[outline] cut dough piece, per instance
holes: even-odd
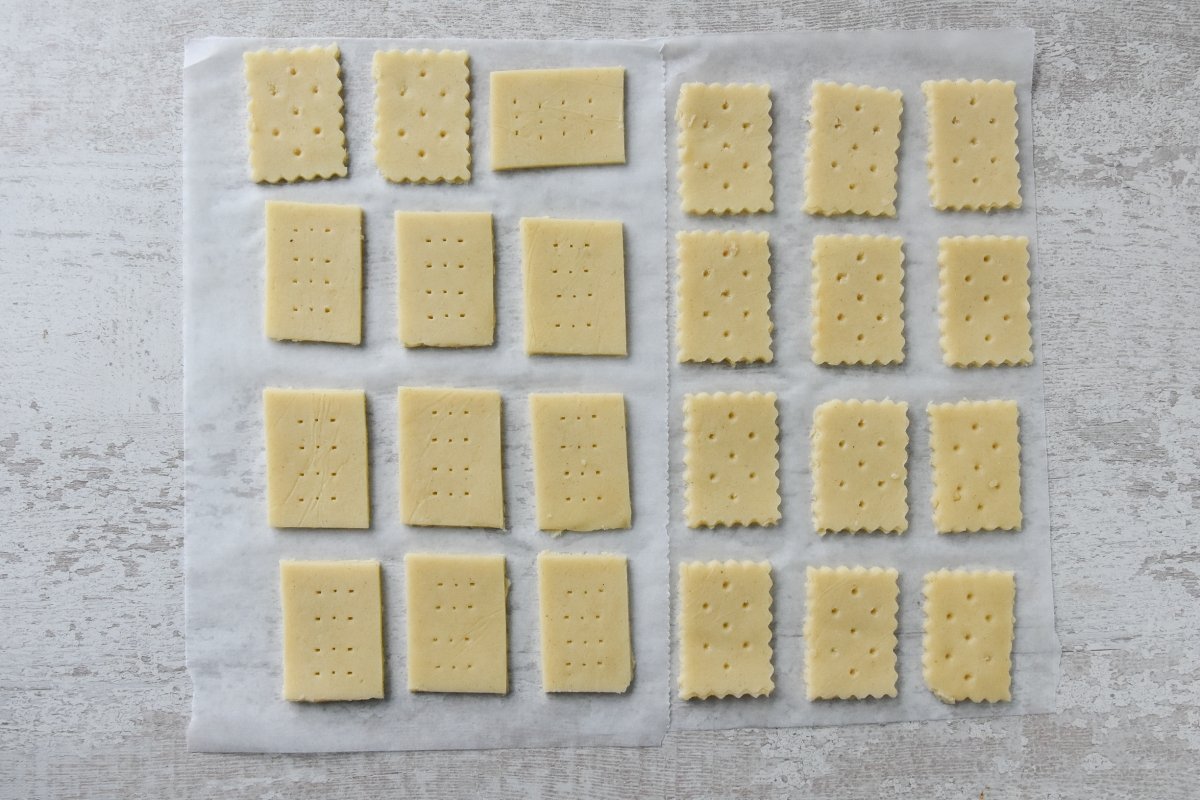
[[[903,103],[900,90],[817,81],[813,84],[805,178],[805,212],[816,215],[856,214],[894,217],[895,211],[899,136]]]
[[[620,555],[573,555],[542,552],[538,556],[543,688],[544,692],[598,692],[621,693],[627,691],[631,682],[633,661],[631,651],[627,557]]]
[[[279,340],[308,341],[360,344],[362,323],[362,210],[359,206],[313,204],[271,201],[266,203],[266,266],[267,282],[265,315],[267,336]]]
[[[951,366],[1007,365],[1030,364],[1033,359],[1029,301],[1030,285],[1028,241],[1026,237],[993,236],[939,238],[940,314],[940,339],[944,362]]]
[[[771,362],[774,357],[771,350],[770,285],[769,233],[764,232],[690,232],[678,233],[678,270],[677,346],[679,361]]]
[[[836,400],[824,403],[815,409],[812,434],[811,465],[813,480],[813,520],[817,532],[873,532],[900,533],[907,530],[907,402]]]
[[[365,393],[360,390],[309,390],[266,388],[264,394],[269,525],[278,528],[336,528],[361,529],[370,527],[370,517]]]
[[[930,404],[928,408],[934,485],[932,502],[935,527],[941,533],[1020,529],[1022,523],[1018,407],[1014,401],[991,401],[969,402],[965,400],[954,404]]]
[[[398,275],[399,338],[408,347],[458,347],[491,346],[494,341],[495,320],[493,222],[491,213],[482,212],[444,213],[397,212],[395,216]]]
[[[521,225],[526,320],[525,331],[526,353],[534,354],[627,355],[626,330],[623,225],[618,221],[595,221],[540,218],[522,218]]]
[[[767,696],[774,690],[771,638],[771,602],[772,576],[769,562],[736,561],[685,562],[679,567],[680,643],[679,697],[683,699],[718,697]]]
[[[630,528],[631,510],[624,396],[620,394],[531,394],[530,401],[538,526],[543,531],[589,531]]]
[[[943,570],[926,574],[924,583],[925,613],[923,669],[926,685],[942,701],[950,703],[966,700],[977,702],[1011,701],[1011,655],[1014,635],[1015,577],[1013,572]]]
[[[448,692],[506,694],[508,690],[507,639],[507,582],[504,555],[453,555],[410,553],[405,556],[408,660],[408,688],[410,692]]]
[[[931,202],[939,210],[986,210],[1021,206],[1017,137],[1017,119],[1015,82],[987,81],[943,80],[923,82],[929,125],[929,145],[928,160]]]
[[[398,393],[401,495],[401,520],[410,525],[457,527],[504,528],[504,518],[501,440],[501,395],[494,390],[435,388],[401,388]]]
[[[767,212],[774,210],[771,161],[771,102],[769,85],[684,83],[681,88],[676,115],[679,130],[678,143],[680,166],[678,173],[683,211],[692,214]]]
[[[374,145],[377,166],[384,177],[393,182],[464,182],[470,180],[470,96],[468,54],[464,51],[376,51],[373,60],[373,76],[375,84],[375,126]]]
[[[283,696],[285,700],[315,702],[384,698],[384,676],[380,566],[378,560],[359,561],[280,561],[280,572],[284,647],[283,664]]]
[[[885,364],[900,363],[904,361],[903,280],[903,239],[883,236],[824,236],[815,236],[813,245],[812,358],[817,364]]]
[[[260,50],[244,54],[245,75],[249,100],[249,141],[251,178],[255,181],[272,183],[347,175],[347,155],[343,125],[339,51],[336,45],[292,50]]]
[[[807,567],[807,611],[804,632],[805,642],[807,699],[851,699],[895,697],[897,693],[896,648],[897,642],[898,572],[894,569],[850,567]]]
[[[595,68],[498,71],[491,73],[491,157],[494,170],[580,165],[625,164],[624,86],[625,72],[623,67]]]
[[[719,525],[773,525],[780,521],[776,394],[752,392],[748,394],[739,393],[689,394],[685,397],[685,515],[688,527],[713,527]]]

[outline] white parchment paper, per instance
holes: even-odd
[[[771,232],[774,364],[738,367],[671,363],[672,597],[679,562],[701,559],[769,559],[773,567],[775,692],[768,699],[672,700],[673,729],[791,726],[1053,712],[1059,660],[1052,592],[1040,319],[1036,311],[1042,267],[1036,255],[1036,210],[1032,153],[1031,90],[1034,51],[1032,31],[997,30],[974,32],[905,32],[764,33],[671,39],[665,43],[667,126],[671,146],[669,174],[669,263],[674,264],[674,233],[680,230],[756,229]],[[779,395],[782,522],[778,527],[692,530],[683,523],[683,397],[693,391],[774,391]],[[886,399],[909,402],[909,531],[903,535],[816,535],[812,525],[808,435],[815,406],[829,399]],[[775,213],[718,218],[685,216],[679,209],[673,112],[681,83],[766,83],[771,85]],[[809,702],[804,693],[805,567],[811,565],[891,566],[900,570],[898,697],[889,699]],[[815,79],[897,88],[904,94],[896,219],[811,217],[802,212],[809,87]],[[941,235],[1024,234],[1031,242],[1034,366],[963,369],[943,367],[938,341],[937,240]],[[819,367],[810,362],[811,241],[815,234],[890,234],[904,238],[906,360],[901,367]],[[924,573],[944,567],[1015,569],[1017,594],[1012,703],[943,705],[925,688],[922,677],[922,584]],[[1017,82],[1022,209],[992,213],[935,211],[930,205],[925,161],[927,127],[921,81],[943,79],[1005,79]],[[1020,532],[944,535],[934,533],[930,500],[932,488],[926,404],[964,399],[1016,399],[1020,412],[1024,526]]]
[[[666,342],[662,70],[658,43],[341,40],[349,178],[275,186],[257,185],[248,179],[243,52],[264,47],[296,47],[331,41],[208,39],[191,43],[186,52],[184,143],[187,661],[195,687],[189,746],[202,751],[341,751],[605,744],[648,745],[660,743],[668,721]],[[396,393],[399,385],[494,387],[503,392],[507,532],[407,527],[399,522]],[[274,530],[267,525],[261,392],[264,386],[365,388],[368,398],[373,526],[365,532]],[[295,704],[282,701],[279,559],[379,559],[383,565],[387,699],[370,703]],[[406,688],[403,554],[412,551],[504,553],[511,586],[509,601],[510,693],[505,696],[410,694]],[[625,226],[629,358],[528,357],[524,354],[519,219],[526,216],[621,219]],[[362,347],[272,342],[263,335],[264,200],[352,203],[365,208],[364,343]],[[489,73],[496,69],[572,66],[626,67],[627,165],[497,173],[488,164]],[[624,392],[627,404],[634,525],[630,531],[550,536],[535,527],[527,395],[535,391]],[[490,210],[495,217],[497,344],[490,349],[406,350],[397,339],[393,213],[397,210]],[[375,50],[414,47],[467,49],[472,62],[473,180],[465,185],[401,186],[387,183],[374,168],[371,60]],[[543,549],[565,552],[617,552],[629,555],[635,676],[627,695],[546,695],[541,690],[536,554]]]

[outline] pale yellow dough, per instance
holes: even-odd
[[[625,164],[624,67],[500,71],[492,72],[490,80],[491,159],[493,170],[580,165]]]
[[[931,200],[934,207],[941,210],[989,210],[997,208],[1020,208],[1021,202],[1017,139],[1016,85],[1012,82],[990,81],[942,80],[923,82],[929,126],[928,162]]]
[[[966,700],[977,702],[1011,701],[1011,655],[1014,635],[1015,577],[1013,572],[942,570],[926,574],[924,583],[925,613],[923,668],[926,685],[942,701],[950,703]]]
[[[627,448],[625,403],[623,394],[531,394],[530,404],[538,527],[546,531],[589,531],[630,528],[631,510]]]
[[[903,362],[905,345],[903,313],[903,242],[901,238],[880,236],[837,236],[823,235],[814,237],[812,257],[813,267],[812,311],[812,360],[819,364],[890,364]]]
[[[767,85],[686,83],[682,85],[677,107],[680,192],[683,212],[692,214],[766,212],[774,210],[771,161],[771,108],[770,89]]]
[[[632,668],[627,557],[620,555],[579,555],[542,552],[538,558],[543,690],[547,692],[597,692],[620,693],[627,691],[632,679]]]
[[[679,696],[683,699],[718,697],[768,696],[774,690],[771,637],[771,604],[772,576],[769,562],[735,561],[685,562],[680,565],[678,590],[680,643]]]
[[[627,355],[623,225],[618,221],[598,221],[539,218],[523,218],[520,223],[522,243],[525,308],[525,344],[527,354]]]
[[[311,390],[268,388],[263,393],[266,441],[267,495],[270,526],[281,528],[368,528],[370,524],[366,406],[365,393],[360,390]]]
[[[1022,525],[1018,408],[1016,402],[992,400],[977,402],[962,401],[954,404],[930,404],[928,408],[934,485],[932,502],[935,527],[939,533],[949,533],[1019,529]]]
[[[678,233],[677,344],[679,361],[772,362],[771,337],[773,326],[770,317],[770,269],[769,235],[765,232],[726,231],[722,232],[689,231]]]
[[[270,201],[266,203],[266,271],[267,279],[265,313],[267,336],[279,340],[330,342],[358,345],[361,341],[362,313],[362,210],[359,206],[314,204]]]
[[[813,520],[817,532],[874,532],[901,533],[907,529],[907,402],[836,400],[825,403],[815,408],[812,433],[811,464],[813,480]]]
[[[813,84],[805,178],[805,212],[816,215],[856,214],[895,217],[898,152],[902,107],[902,93],[898,90],[817,81]]]
[[[315,702],[375,699],[384,697],[384,675],[380,578],[379,561],[280,561],[280,580],[283,622],[283,696],[285,700]]]
[[[343,125],[339,53],[337,45],[304,49],[255,51],[244,54],[245,76],[249,101],[249,141],[251,178],[255,181],[272,183],[347,175],[347,155]]]
[[[1024,237],[996,236],[939,238],[940,317],[940,339],[944,362],[949,366],[1022,365],[1031,363],[1033,359],[1029,301],[1030,281],[1028,239]]]
[[[507,583],[504,555],[457,555],[410,553],[405,558],[408,661],[408,688],[410,692],[441,692],[506,694],[508,690],[507,637]]]
[[[401,515],[405,524],[426,526],[504,528],[504,518],[501,440],[501,395],[494,390],[435,388],[401,388],[398,393],[399,421]]]
[[[493,219],[489,212],[397,212],[395,216],[398,284],[399,336],[406,347],[463,347],[493,345],[495,325]]]
[[[470,179],[470,97],[468,54],[464,51],[376,51],[373,60],[373,76],[375,84],[375,154],[377,166],[384,177],[393,182],[464,182]]]
[[[688,526],[693,528],[723,525],[775,525],[780,519],[776,394],[755,392],[739,393],[690,394],[685,397],[685,515]]]
[[[807,693],[808,699],[851,699],[895,697],[897,693],[896,648],[898,572],[894,569],[851,567],[807,567],[807,611],[804,629]]]

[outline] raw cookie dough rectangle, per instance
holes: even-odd
[[[624,67],[497,71],[490,74],[491,157],[493,170],[625,163]]]
[[[771,335],[773,326],[770,316],[770,263],[769,236],[767,232],[734,231],[712,232],[688,231],[678,233],[677,336],[678,360],[693,362],[769,362],[773,360]]]
[[[942,237],[938,240],[940,337],[944,363],[950,366],[1027,365],[1033,360],[1029,301],[1030,287],[1028,239],[1024,237],[998,236]]]
[[[895,569],[852,567],[807,567],[807,605],[804,629],[807,699],[851,699],[895,697],[897,693],[896,648],[897,644],[898,574]]]
[[[939,533],[951,533],[1019,529],[1022,524],[1018,407],[1015,401],[969,401],[951,404],[930,404],[928,408],[934,487],[932,501],[935,527]]]
[[[923,82],[922,88],[925,95],[929,129],[928,170],[932,205],[939,210],[990,210],[998,208],[1019,208],[1021,203],[1017,137],[1016,91],[1014,82],[990,81],[940,80]]]
[[[680,194],[683,211],[692,214],[770,212],[774,209],[771,160],[771,91],[767,85],[685,83],[681,88],[677,109]]]
[[[375,154],[377,166],[384,177],[393,182],[464,182],[470,180],[470,94],[468,56],[466,51],[393,50],[374,53],[372,74],[375,82]]]
[[[926,574],[924,586],[925,612],[923,671],[926,685],[942,701],[950,703],[966,700],[977,702],[1005,702],[1011,700],[1011,658],[1015,621],[1015,577],[1013,572],[942,570]]]
[[[820,235],[813,239],[812,339],[812,361],[819,364],[890,364],[903,362],[905,345],[903,311],[903,240],[898,237],[872,236],[840,236]]]

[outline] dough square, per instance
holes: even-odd
[[[817,532],[870,532],[901,533],[907,530],[907,402],[834,400],[822,404],[815,409],[812,432],[811,465],[813,480],[813,520]]]
[[[809,120],[810,124],[805,173],[805,212],[816,215],[854,214],[895,217],[895,208],[899,138],[903,102],[900,90],[817,81],[813,84]]]
[[[683,699],[718,697],[769,696],[774,689],[772,660],[771,565],[766,561],[683,562],[679,569],[679,619],[680,645],[679,696]]]
[[[937,697],[947,703],[969,700],[975,702],[1011,701],[1011,655],[1014,635],[1015,575],[1010,571],[965,571],[944,569],[926,574],[924,583],[925,613],[923,671],[926,684]]]
[[[375,87],[375,123],[374,142],[376,162],[380,172],[388,181],[425,183],[448,182],[458,183],[470,180],[470,95],[468,53],[464,51],[391,50],[374,53],[372,71]]]
[[[408,663],[408,688],[410,692],[441,692],[507,694],[508,689],[507,616],[507,581],[504,555],[454,555],[410,553],[405,556]]]
[[[395,216],[398,283],[399,336],[406,347],[464,347],[489,346],[494,343],[495,320],[493,222],[492,214],[484,212],[396,212]]]
[[[583,165],[625,164],[624,67],[499,71],[492,72],[490,79],[491,161],[494,170]]]
[[[939,238],[939,278],[940,340],[944,362],[951,366],[1021,365],[1033,363],[1029,300],[1030,280],[1028,241],[1026,237],[996,236]]]
[[[265,315],[267,334],[271,339],[360,344],[362,324],[362,209],[356,206],[267,201],[266,206],[266,267],[267,281]]]
[[[538,218],[522,218],[521,224],[526,322],[525,329],[526,353],[532,354],[627,355],[626,331],[623,227],[620,221],[597,221]]]
[[[769,212],[773,210],[773,195],[771,157],[771,108],[770,89],[768,85],[684,83],[681,90],[676,113],[678,127],[679,173],[682,208],[686,214],[711,214]]]
[[[904,277],[902,238],[880,236],[823,236],[814,237],[812,257],[813,266],[812,323],[812,359],[817,364],[897,364],[904,361],[903,281]]]
[[[717,232],[690,231],[678,233],[677,339],[678,357],[681,362],[771,362],[773,358],[771,347],[773,325],[770,318],[770,258],[768,233],[735,231]]]
[[[336,45],[288,50],[261,50],[244,53],[244,65],[249,103],[249,120],[248,124],[251,178],[256,182],[276,183],[347,175],[347,155],[343,125],[339,51]]]
[[[632,679],[632,667],[627,558],[621,555],[575,555],[541,552],[538,558],[543,690],[547,692],[597,692],[622,693],[628,690]]]
[[[401,388],[398,393],[399,420],[401,516],[407,525],[456,527],[504,528],[504,518],[501,439],[501,395],[495,390],[436,388]]]
[[[897,693],[896,648],[897,642],[898,572],[891,568],[807,567],[807,610],[804,630],[807,692],[808,699],[851,699],[895,697]]]
[[[773,525],[780,521],[776,397],[774,393],[690,394],[685,397],[685,518],[689,527],[713,527],[719,525]]]
[[[1018,408],[1016,402],[998,400],[971,402],[963,401],[952,404],[932,404],[928,405],[934,486],[932,502],[935,527],[939,533],[948,533],[1019,529],[1022,525]]]
[[[280,561],[280,582],[284,644],[283,667],[283,696],[285,700],[312,702],[376,699],[384,697],[384,673],[380,565],[378,561],[285,561]]]
[[[330,528],[363,529],[370,527],[368,464],[368,446],[365,393],[360,390],[310,390],[266,388],[263,395],[266,439],[267,495],[270,526],[278,528]]]
[[[530,403],[538,527],[545,531],[589,531],[630,528],[631,510],[627,448],[625,401],[623,394],[531,394]]]
[[[939,210],[989,210],[997,208],[1020,208],[1021,202],[1017,139],[1016,83],[997,81],[940,80],[923,82],[922,88],[925,95],[929,129],[928,161],[931,203]]]

